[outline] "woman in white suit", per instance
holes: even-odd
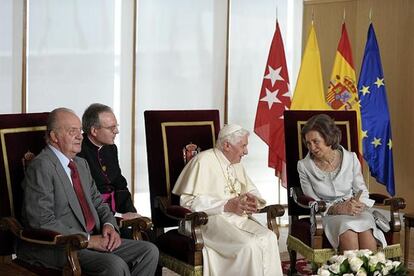
[[[325,114],[319,114],[310,118],[303,128],[302,133],[303,140],[309,151],[306,157],[298,162],[297,166],[303,193],[317,200],[323,200],[327,202],[327,210],[323,215],[323,222],[325,234],[333,247],[342,250],[364,249],[377,250],[377,242],[381,242],[381,246],[386,247],[386,241],[384,235],[376,226],[374,218],[368,209],[373,206],[374,201],[369,199],[369,195],[362,176],[360,163],[355,153],[347,151],[340,145],[341,137],[341,132],[332,118]],[[359,199],[355,196],[361,191]]]

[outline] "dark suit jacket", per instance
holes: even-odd
[[[25,179],[23,180],[22,187],[24,191],[24,197],[22,209],[22,218],[25,225],[34,228],[41,228],[59,232],[63,234],[75,234],[79,233],[87,235],[85,222],[80,205],[70,180],[59,160],[52,150],[47,146],[30,164],[27,169]],[[74,161],[78,167],[79,174],[86,198],[96,222],[96,232],[100,233],[104,223],[110,223],[119,231],[116,221],[111,212],[107,204],[103,203],[99,192],[90,173],[86,160],[75,156]],[[18,244],[18,256],[31,262],[36,260],[47,266],[60,267],[64,262],[63,248],[59,253],[55,249],[47,248],[35,248],[25,243]]]
[[[127,182],[121,171],[119,164],[117,145],[106,145],[100,148],[100,149],[90,141],[86,134],[84,134],[84,138],[82,144],[82,151],[77,155],[86,159],[90,168],[92,176],[93,177],[100,192],[105,193],[115,191],[115,210],[120,213],[133,212],[137,212],[133,204],[130,193],[127,187]],[[105,170],[102,170],[104,166]]]

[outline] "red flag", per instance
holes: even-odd
[[[362,153],[362,140],[364,136],[361,127],[361,119],[360,102],[358,96],[358,90],[356,86],[356,75],[352,55],[351,45],[348,36],[345,21],[342,25],[342,34],[338,46],[327,94],[326,95],[326,99],[329,105],[335,110],[355,110],[357,114],[357,122],[359,141],[359,155]]]
[[[276,176],[281,177],[282,185],[286,188],[285,159],[284,126],[284,119],[283,114],[284,110],[289,109],[291,104],[291,96],[289,88],[289,80],[283,43],[278,22],[276,22],[276,29],[270,49],[259,98],[254,128],[254,132],[269,146],[268,159],[268,166],[275,169]]]

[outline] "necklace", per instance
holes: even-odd
[[[318,159],[314,160],[315,164],[317,165],[317,167],[323,171],[329,172],[334,171],[336,170],[339,164],[337,161],[339,159],[337,158],[340,153],[338,150],[333,150],[332,155],[325,159]]]
[[[229,170],[225,170],[221,161],[217,154],[216,149],[213,149],[213,151],[218,162],[220,166],[223,176],[226,180],[226,185],[229,190],[230,194],[234,194],[237,196],[241,195],[239,194],[241,193],[237,192],[235,184],[236,184],[236,178],[231,176]],[[231,179],[232,177],[233,179],[233,180]]]

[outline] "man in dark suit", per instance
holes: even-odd
[[[111,213],[107,204],[103,203],[102,199],[91,175],[86,160],[75,156],[80,152],[83,137],[80,120],[73,111],[65,108],[59,108],[52,111],[49,116],[47,126],[47,146],[30,164],[27,169],[26,176],[22,184],[24,195],[22,211],[23,222],[29,227],[46,229],[66,234],[82,234],[89,239],[88,248],[79,251],[79,259],[83,274],[91,275],[154,275],[158,261],[158,250],[154,245],[148,242],[121,239],[118,233],[118,229],[115,218]],[[61,268],[66,261],[63,249],[33,247],[24,242],[19,244],[17,253],[20,258],[32,263],[41,263],[46,266]]]
[[[118,151],[117,147],[114,143],[115,137],[119,133],[117,120],[111,108],[103,104],[95,103],[89,106],[85,111],[82,117],[83,134],[84,138],[82,144],[82,149],[78,156],[85,158],[89,165],[93,177],[99,190],[103,197],[105,202],[107,202],[116,216],[126,219],[130,219],[139,216],[135,208],[131,199],[131,195],[127,187],[127,182],[125,178],[121,173],[118,157]]]

